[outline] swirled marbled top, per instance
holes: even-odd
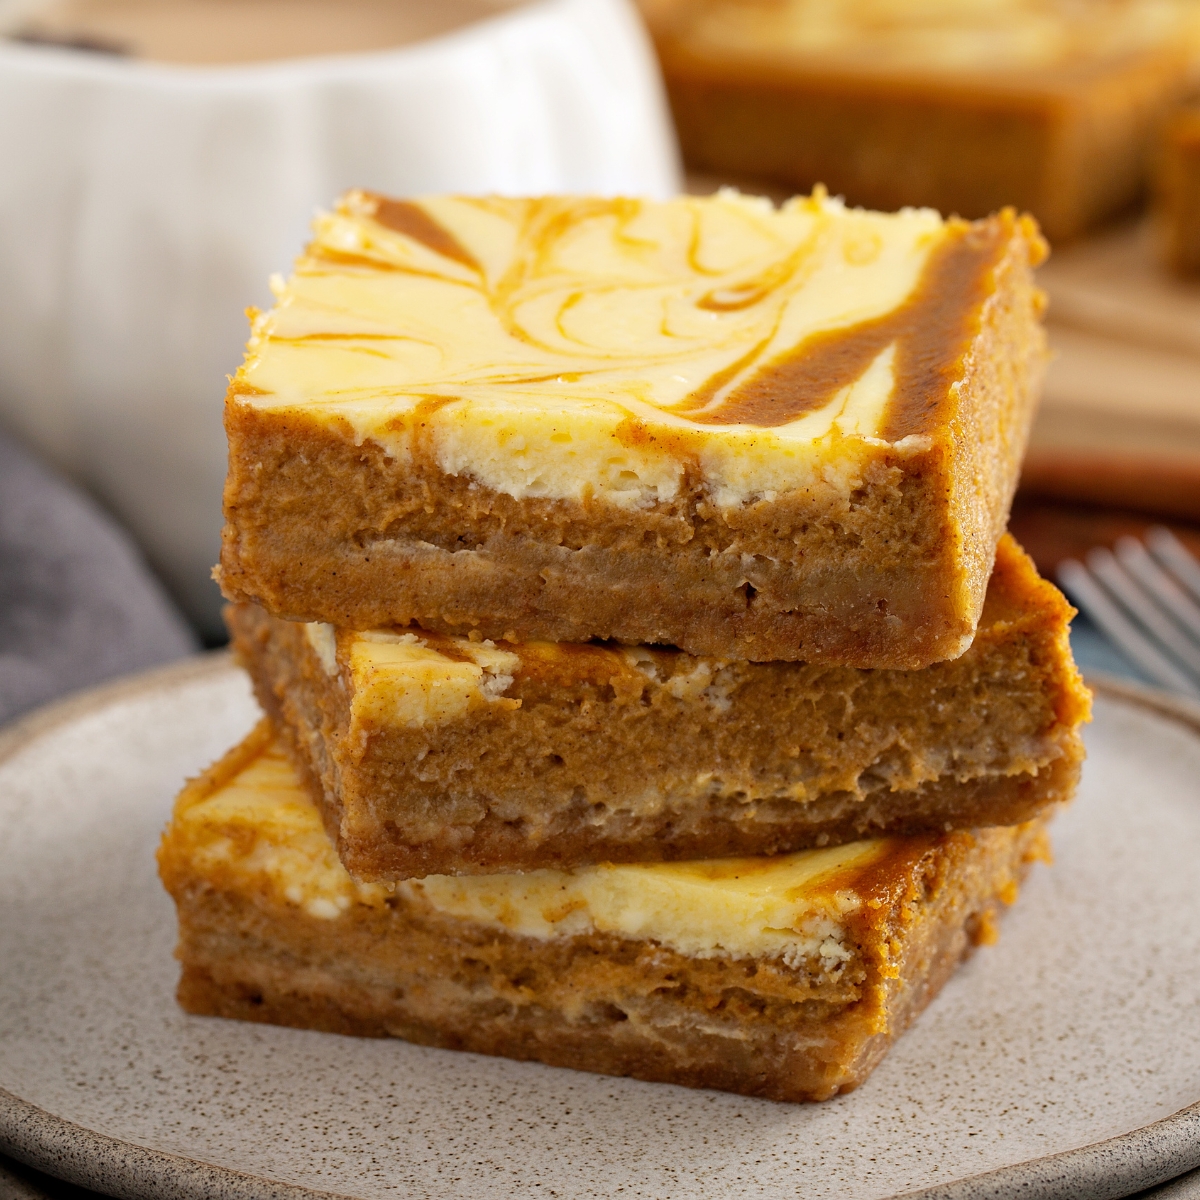
[[[923,209],[884,214],[849,209],[819,193],[781,206],[727,192],[711,198],[684,197],[667,202],[563,197],[532,199],[437,197],[398,202],[354,192],[317,221],[315,238],[290,280],[276,284],[276,307],[255,318],[247,358],[230,391],[235,401],[349,425],[357,439],[375,439],[401,458],[423,446],[445,471],[512,495],[578,498],[590,493],[626,506],[671,500],[691,462],[718,504],[734,504],[802,485],[816,473],[847,469],[872,445],[918,450],[938,428],[990,292],[992,271],[1013,236],[1037,237],[1014,219],[968,224]]]

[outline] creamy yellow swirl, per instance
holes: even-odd
[[[401,203],[354,192],[317,221],[315,239],[270,312],[255,319],[247,358],[231,390],[236,401],[348,425],[357,440],[374,439],[399,458],[431,452],[441,469],[515,496],[581,497],[591,493],[625,506],[673,499],[692,463],[719,505],[800,486],[839,463],[847,477],[867,444],[921,448],[929,414],[946,392],[1011,223],[972,228],[921,209],[886,215],[847,208],[821,194],[774,206],[733,193],[659,203],[626,199],[436,197]]]

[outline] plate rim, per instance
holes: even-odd
[[[126,1200],[162,1200],[166,1195],[188,1200],[355,1200],[348,1193],[316,1190],[157,1149],[101,1133],[60,1117],[0,1087],[0,1152],[55,1177]],[[1120,1200],[1200,1168],[1200,1100],[1165,1117],[1108,1139],[894,1196],[895,1200],[1072,1200],[1085,1193],[1094,1200]],[[155,690],[179,686],[236,669],[232,653],[227,649],[207,652],[95,687],[43,706],[0,729],[0,765],[55,730],[111,706]],[[1200,737],[1200,703],[1105,673],[1089,672],[1085,681],[1097,693],[1185,726]]]

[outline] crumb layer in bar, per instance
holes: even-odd
[[[159,853],[160,871],[179,913],[180,1003],[191,1012],[360,1035],[401,1037],[419,1043],[793,1101],[824,1099],[858,1085],[976,943],[994,938],[996,912],[1011,901],[1030,861],[1048,856],[1043,824],[869,842],[766,859],[592,868],[485,877],[436,877],[393,885],[355,883],[341,867],[315,809],[265,722],[255,734],[181,794]]]
[[[1069,652],[1067,603],[1006,534],[1000,545],[981,624],[971,649],[958,659],[911,672],[720,660],[660,649],[563,643],[493,643],[404,628],[361,634],[273,619],[257,606],[239,605],[226,613],[237,651],[322,812],[344,863],[357,879],[389,879],[620,862],[769,854],[893,833],[1018,823],[1071,796],[1078,776],[1089,700]]]
[[[670,644],[698,654],[912,669],[962,653],[975,631],[998,537],[1004,529],[1046,353],[1032,268],[1045,252],[1035,225],[1009,211],[973,225],[923,209],[884,214],[848,209],[820,194],[782,206],[734,194],[660,202],[571,198],[389,200],[354,192],[317,222],[315,239],[267,313],[256,315],[245,361],[231,385],[225,410],[230,453],[220,580],[229,599],[256,602],[278,616],[363,630],[403,623],[499,638]]]

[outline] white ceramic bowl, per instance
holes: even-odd
[[[0,41],[0,419],[101,498],[126,523],[195,622],[216,631],[220,599],[208,575],[217,555],[225,446],[220,417],[225,378],[240,363],[247,305],[267,303],[269,273],[284,270],[303,243],[313,211],[352,185],[399,195],[446,191],[534,194],[559,191],[667,195],[679,186],[675,146],[651,50],[628,0],[542,0],[429,41],[391,51],[218,68],[178,67]]]

